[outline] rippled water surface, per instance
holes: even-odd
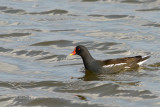
[[[160,1],[158,0],[0,0],[0,81],[0,103],[1,107],[8,107],[13,106],[17,107],[26,106],[60,107],[64,106],[69,107],[154,107],[160,107],[160,32]],[[84,72],[83,64],[81,58],[78,56],[67,56],[73,51],[74,47],[81,44],[86,46],[89,50],[94,58],[99,59],[106,59],[138,55],[151,55],[151,58],[142,66],[137,71],[125,72],[115,74],[103,75],[92,75]]]

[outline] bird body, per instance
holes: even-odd
[[[79,47],[78,45],[70,55],[71,55],[71,56],[76,54],[80,56],[81,56],[82,59],[84,64],[85,69],[92,72],[97,73],[113,73],[123,69],[133,68],[138,67],[149,58],[151,57],[149,56],[144,56],[146,57],[138,56],[128,57],[112,59],[102,60],[97,60],[92,57],[88,50],[85,46],[79,45]]]

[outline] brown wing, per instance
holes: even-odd
[[[111,59],[105,60],[103,61],[103,65],[117,64],[120,63],[126,63],[128,66],[137,65],[137,63],[145,60],[149,58],[151,56],[149,56],[142,58],[142,56],[135,56],[133,57],[127,57],[123,58]]]

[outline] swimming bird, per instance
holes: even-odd
[[[81,45],[77,46],[76,46],[74,50],[70,55],[70,56],[74,55],[78,55],[82,58],[85,69],[94,73],[114,73],[123,69],[129,69],[133,68],[137,67],[136,68],[143,63],[149,58],[151,57],[149,56],[143,56],[145,57],[139,56],[128,57],[112,59],[102,60],[97,60],[93,58],[88,50],[85,46]]]

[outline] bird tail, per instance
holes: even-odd
[[[136,64],[141,65],[145,62],[151,57],[149,56],[146,56],[142,57],[142,59]]]

